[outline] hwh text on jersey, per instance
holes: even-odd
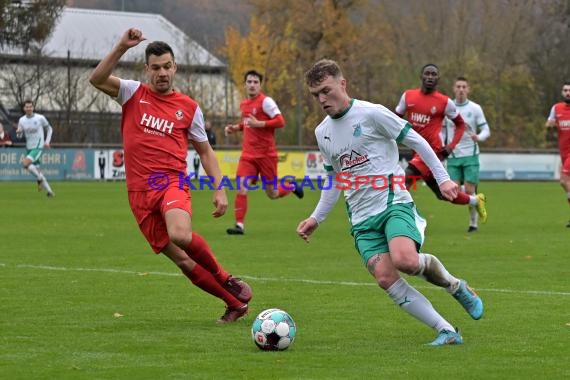
[[[174,127],[174,122],[159,118],[152,115],[148,115],[144,112],[139,124],[143,126],[151,128],[161,132],[171,134]]]
[[[421,124],[427,124],[430,122],[431,118],[429,115],[413,112],[412,112],[410,116],[411,120],[414,122]]]

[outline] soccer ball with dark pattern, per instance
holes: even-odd
[[[290,315],[285,311],[278,309],[268,309],[261,312],[256,318],[253,323],[251,332],[253,341],[261,350],[270,351],[279,351],[286,350],[293,342],[295,338],[297,329],[295,323]]]

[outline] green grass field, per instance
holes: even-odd
[[[51,200],[36,192],[35,182],[0,184],[1,208],[0,289],[0,379],[463,379],[563,379],[570,375],[570,229],[564,227],[570,216],[570,210],[558,183],[484,183],[481,187],[488,195],[489,222],[474,234],[466,234],[468,214],[466,208],[438,201],[424,186],[413,193],[421,213],[429,220],[424,251],[437,255],[452,273],[467,279],[484,299],[486,312],[481,321],[473,321],[446,292],[416,278],[409,278],[447,319],[461,328],[465,345],[434,348],[425,346],[436,334],[395,306],[364,269],[353,246],[341,201],[308,245],[295,236],[295,225],[312,211],[320,193],[311,190],[302,201],[292,197],[270,202],[261,191],[250,192],[246,236],[226,236],[225,229],[233,224],[233,211],[221,219],[211,218],[211,192],[193,191],[194,228],[207,238],[222,264],[235,275],[247,279],[255,291],[248,317],[234,324],[221,326],[214,322],[223,313],[224,303],[196,289],[167,258],[153,255],[140,233],[128,206],[124,183],[53,183],[57,197]],[[297,322],[298,336],[292,347],[286,352],[261,352],[250,338],[250,325],[258,312],[276,306],[289,312]]]

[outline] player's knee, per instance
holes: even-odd
[[[399,272],[395,269],[393,270],[387,271],[380,273],[376,276],[376,280],[380,288],[381,288],[386,291],[397,281],[401,278]]]
[[[419,268],[419,262],[417,258],[417,254],[414,252],[413,254],[407,253],[402,253],[398,255],[392,255],[392,261],[394,265],[398,271],[405,273],[409,275],[412,275],[418,272]]]
[[[196,264],[189,256],[185,254],[178,257],[174,261],[177,266],[181,269],[183,273],[187,273],[192,271],[194,268]]]
[[[469,182],[466,181],[464,185],[463,186],[463,191],[468,194],[471,195],[475,195],[477,191],[477,184]],[[461,187],[460,188],[461,190]]]
[[[397,282],[397,278],[393,278],[395,277],[391,275],[381,275],[377,277],[376,278],[377,282],[380,288],[387,290],[393,285],[396,280]]]
[[[170,241],[179,247],[184,249],[191,243],[192,239],[192,233],[186,228],[182,226],[176,226],[169,229],[168,233]]]

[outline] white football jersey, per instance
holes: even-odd
[[[399,157],[397,143],[404,138],[411,125],[381,105],[359,100],[352,99],[349,108],[340,115],[333,117],[327,116],[317,127],[315,131],[317,142],[324,159],[325,169],[343,180],[337,184],[344,187],[344,194],[348,209],[350,221],[354,225],[385,210],[389,204],[414,202],[405,187],[405,173],[398,163]],[[362,178],[366,176],[373,180],[363,184]]]
[[[476,103],[468,99],[464,104],[455,104],[464,121],[466,128],[464,133],[460,140],[449,157],[465,157],[477,155],[480,153],[478,143],[472,140],[471,135],[475,134],[484,129],[489,129],[485,116],[481,107]],[[446,118],[443,133],[444,144],[452,142],[455,130],[455,126],[452,121]],[[488,135],[486,132],[485,139]]]
[[[44,143],[50,143],[52,132],[52,128],[46,118],[40,114],[34,113],[32,117],[22,116],[19,120],[18,125],[23,131],[26,141],[26,149],[41,149],[44,147]]]

